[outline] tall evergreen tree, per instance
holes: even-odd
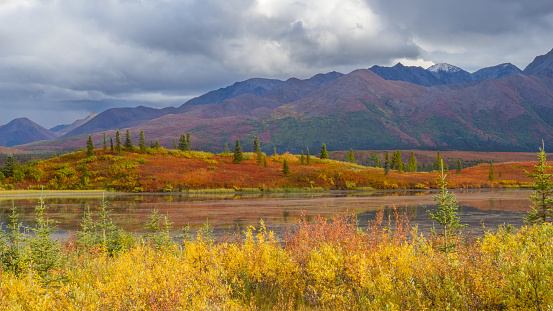
[[[493,162],[492,160],[490,163],[489,172],[488,181],[495,181],[494,171]]]
[[[188,149],[188,145],[187,141],[186,136],[185,134],[181,134],[180,137],[178,147],[178,149],[182,151],[186,151]]]
[[[191,133],[187,132],[186,135],[186,151],[190,151],[191,149]]]
[[[442,170],[443,162],[443,161],[440,155],[440,153],[438,150],[436,161],[436,167],[435,167],[438,171]]]
[[[259,153],[261,152],[260,141],[258,137],[256,136],[254,139],[253,145],[254,153]]]
[[[233,159],[233,163],[238,164],[242,162],[243,160],[243,152],[239,142],[239,139],[237,139],[234,151]]]
[[[411,152],[410,160],[408,166],[408,171],[411,172],[417,172],[418,166],[416,159],[414,155],[414,152]]]
[[[380,168],[382,167],[382,164],[380,158],[379,159],[378,155],[375,154],[375,158],[374,159],[375,163],[375,167]]]
[[[131,136],[129,130],[127,130],[126,133],[125,143],[124,145],[127,150],[131,151],[133,150],[133,146]]]
[[[323,159],[328,159],[328,152],[326,148],[326,144],[323,144],[321,150],[320,158]]]
[[[553,183],[551,180],[552,174],[546,172],[551,171],[552,167],[546,163],[546,154],[544,150],[544,146],[542,141],[542,147],[537,155],[540,162],[535,166],[531,173],[526,170],[527,176],[534,179],[532,186],[533,192],[529,199],[532,203],[531,210],[525,218],[525,221],[529,223],[543,223],[553,220]]]
[[[224,153],[228,154],[229,152],[230,154],[230,151],[227,143],[225,143],[225,146]]]
[[[116,136],[115,141],[116,139],[116,144],[115,148],[118,154],[121,153],[122,148],[121,145],[121,139],[120,134],[118,129],[116,132]]]
[[[282,173],[283,171],[284,176],[288,176],[289,174],[289,168],[288,163],[286,159],[284,159]]]
[[[311,164],[310,153],[309,148],[307,148],[306,157],[306,164],[309,165]]]
[[[103,146],[104,154],[107,150],[107,145],[106,134],[104,131],[103,136]]]
[[[178,149],[176,141],[176,139],[173,139],[173,149],[176,150]]]
[[[111,152],[113,155],[114,151],[114,148],[113,141],[112,137],[110,137],[110,146]]]
[[[391,168],[396,170],[399,172],[403,172],[404,170],[404,165],[401,158],[401,154],[397,149],[393,154],[392,159]]]
[[[390,159],[388,150],[387,152],[386,150],[384,158],[385,161],[384,164],[385,175],[388,175],[389,171],[391,167]]]
[[[352,148],[350,148],[350,150],[347,155],[347,161],[351,163],[356,163],[356,162],[353,152]]]
[[[274,147],[274,151],[273,156],[277,156],[278,155],[276,149],[276,147]]]
[[[87,141],[87,157],[92,157],[94,153],[94,143],[93,143],[91,135],[89,135],[89,137]]]
[[[145,153],[146,149],[144,133],[143,129],[141,128],[139,141],[139,145],[140,151],[141,153]]]
[[[304,165],[304,153],[302,149],[300,160],[300,165]]]
[[[458,159],[457,161],[457,165],[456,172],[457,174],[461,174],[462,170],[462,164],[461,159]]]
[[[154,148],[161,148],[161,146],[158,140],[159,139],[155,139]]]
[[[15,159],[12,154],[8,154],[6,160],[5,165],[3,169],[4,176],[7,178],[12,177],[14,173],[14,171],[17,165]]]

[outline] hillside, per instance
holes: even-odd
[[[255,154],[246,153],[244,162],[234,165],[232,154],[213,154],[204,152],[169,150],[162,148],[148,148],[146,153],[131,152],[123,151],[120,155],[112,154],[109,148],[106,152],[96,149],[94,157],[87,157],[84,151],[78,151],[47,160],[34,162],[20,167],[14,175],[2,182],[4,188],[27,189],[99,189],[142,192],[199,190],[197,189],[226,189],[232,191],[246,190],[255,191],[268,191],[272,189],[292,189],[310,191],[320,189],[426,189],[436,187],[437,173],[402,173],[392,170],[386,175],[383,169],[367,167],[334,160],[320,159],[312,156],[310,164],[301,164],[301,156],[288,154],[268,156],[259,160]],[[507,162],[494,164],[497,176],[494,182],[488,181],[489,171],[489,164],[483,164],[464,169],[461,174],[452,174],[448,181],[451,188],[460,187],[464,188],[481,187],[526,186],[530,181],[523,169],[531,170],[533,162]],[[286,177],[282,171],[284,159],[289,164],[289,173]]]
[[[31,142],[45,140],[51,140],[57,138],[56,134],[26,118],[19,118],[13,120],[7,124],[0,126],[0,146],[10,147],[25,144]]]

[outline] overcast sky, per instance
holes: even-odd
[[[538,55],[544,54],[553,49],[553,1],[547,0],[209,0],[0,0],[0,126],[17,117],[27,117],[46,127],[67,123],[111,107],[144,105],[154,107],[178,106],[194,96],[253,77],[286,79],[290,77],[307,78],[315,74],[336,71],[344,73],[374,65],[393,65],[399,61],[406,65],[419,65],[425,68],[435,63],[446,62],[471,71],[509,61],[522,69]]]

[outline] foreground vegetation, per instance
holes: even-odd
[[[528,175],[534,179],[533,207],[526,219],[534,225],[517,229],[507,225],[476,239],[456,234],[460,228],[455,196],[447,191],[443,164],[438,184],[442,191],[434,197],[438,206],[434,212],[427,210],[431,218],[444,228],[425,236],[409,223],[408,213],[397,212],[386,221],[380,212],[365,230],[359,229],[354,215],[335,216],[331,219],[304,217],[281,241],[265,229],[264,223],[217,241],[213,239],[208,224],[191,239],[186,226],[178,236],[171,236],[172,228],[168,218],[153,211],[144,227],[146,233],[140,236],[123,231],[112,220],[105,199],[99,212],[85,211],[80,230],[62,244],[50,237],[56,230],[55,224],[45,216],[46,206],[41,198],[36,208],[35,226],[21,224],[16,207],[12,208],[8,231],[0,230],[0,308],[10,310],[197,310],[204,309],[243,310],[293,309],[396,310],[428,309],[491,310],[547,309],[553,306],[553,235],[550,174],[546,172],[550,168],[545,161],[545,152],[541,148],[538,163]]]
[[[154,212],[146,226],[148,233],[140,237],[123,232],[113,224],[105,207],[96,215],[85,213],[80,232],[62,244],[47,238],[53,226],[43,215],[44,206],[37,206],[37,224],[30,236],[15,229],[3,235],[1,253],[3,270],[0,282],[0,308],[8,310],[176,310],[223,309],[227,310],[276,309],[334,309],[367,310],[454,309],[471,310],[544,309],[553,304],[553,226],[549,223],[516,229],[506,226],[479,239],[457,238],[455,252],[440,251],[443,240],[433,235],[425,238],[409,225],[409,219],[398,214],[390,227],[380,214],[367,230],[359,230],[351,216],[336,216],[331,221],[318,217],[309,222],[307,217],[281,241],[277,241],[272,233],[265,230],[263,223],[240,234],[215,241],[206,226],[193,240],[185,232],[176,239],[169,237],[170,221]],[[16,212],[12,218],[12,229],[20,228]]]

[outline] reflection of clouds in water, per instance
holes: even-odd
[[[220,194],[128,194],[107,196],[108,210],[112,210],[112,216],[115,222],[128,231],[140,231],[154,207],[158,209],[160,214],[167,215],[176,232],[181,227],[189,224],[193,229],[201,227],[208,219],[218,232],[224,229],[234,228],[236,223],[242,227],[250,225],[259,226],[259,219],[264,219],[268,229],[281,232],[283,227],[293,226],[300,219],[302,211],[306,211],[309,217],[320,214],[327,218],[334,214],[357,213],[360,226],[366,227],[368,220],[374,219],[377,211],[382,210],[393,218],[393,205],[401,213],[407,212],[411,217],[411,223],[419,225],[419,232],[423,232],[432,225],[420,204],[433,208],[435,191],[406,191],[338,192],[304,193],[279,193],[253,194],[243,193],[238,196],[234,193]],[[528,191],[493,190],[461,191],[454,190],[461,207],[459,211],[462,223],[469,222],[469,230],[481,228],[483,220],[488,230],[504,222],[515,224],[523,224],[519,212],[527,208]],[[84,211],[88,206],[92,212],[101,209],[101,196],[95,197],[46,197],[46,203],[49,207],[47,216],[59,222],[58,227],[63,230],[77,230]],[[12,202],[22,211],[21,220],[28,222],[34,219],[34,208],[37,204],[37,198],[12,199],[0,199],[0,218],[8,221]]]

